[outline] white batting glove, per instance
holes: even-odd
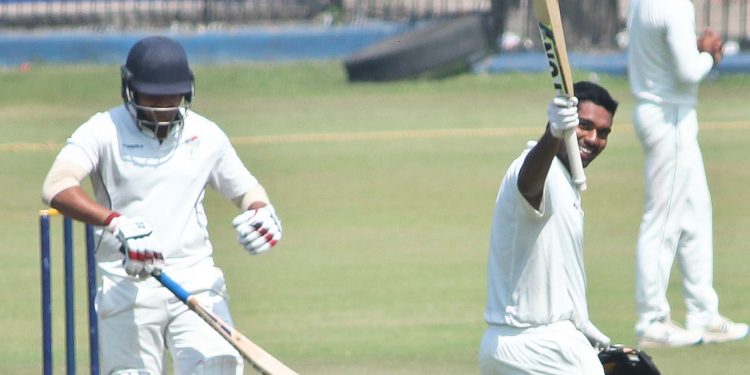
[[[563,96],[557,96],[548,104],[547,113],[549,121],[549,129],[552,136],[556,138],[561,139],[565,130],[575,128],[579,125],[578,109],[577,108],[578,100],[575,96],[570,98]]]
[[[608,348],[611,344],[611,339],[600,331],[591,321],[588,321],[581,330],[593,347],[598,348]]]
[[[112,233],[119,239],[122,244],[121,250],[124,254],[123,265],[127,274],[141,278],[147,278],[153,271],[162,269],[164,265],[164,260],[163,255],[156,247],[155,241],[151,235],[152,231],[150,227],[140,218],[128,218],[124,216],[113,217],[106,229]]]
[[[282,233],[281,223],[272,205],[268,204],[267,206],[252,210],[247,210],[233,219],[232,223],[238,235],[239,243],[252,255],[257,255],[269,250],[281,239]]]

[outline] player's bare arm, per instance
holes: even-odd
[[[104,225],[105,221],[112,211],[96,202],[85,192],[81,186],[72,186],[56,194],[50,203],[50,206],[58,210],[65,215],[77,220],[99,226]]]
[[[123,264],[128,274],[144,278],[148,277],[155,269],[161,269],[164,263],[163,256],[151,238],[151,228],[141,220],[137,218],[129,219],[95,202],[80,186],[76,185],[63,190],[52,198],[50,205],[71,218],[104,227],[122,242],[124,255]]]
[[[518,189],[533,208],[539,209],[541,202],[544,185],[551,162],[559,150],[561,139],[553,138],[547,130],[542,137],[530,152],[521,168],[518,179]]]
[[[45,179],[42,189],[42,201],[69,217],[81,221],[98,226],[102,225],[112,211],[94,201],[81,187],[81,182],[89,175],[90,171],[78,163],[58,158],[51,167]]]
[[[561,96],[555,98],[549,103],[547,112],[549,120],[545,133],[529,153],[520,170],[518,180],[518,188],[520,192],[533,208],[539,209],[543,193],[544,184],[552,161],[559,151],[564,131],[568,129],[575,129],[579,123],[577,108],[578,99]]]

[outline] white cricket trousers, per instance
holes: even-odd
[[[645,152],[645,204],[637,246],[636,265],[636,297],[638,318],[637,331],[653,320],[670,316],[670,308],[666,295],[670,273],[675,257],[679,260],[688,326],[707,324],[718,312],[718,297],[712,285],[713,271],[712,206],[701,152],[698,142],[698,128],[697,115],[693,105],[658,104],[640,100],[635,105],[633,117],[635,130]]]
[[[152,278],[139,282],[117,276],[103,275],[97,299],[97,312],[99,317],[100,345],[103,375],[125,370],[135,370],[126,374],[159,375],[164,373],[164,358],[165,348],[169,348],[173,361],[173,374],[211,374],[234,375],[243,373],[243,363],[239,353],[205,322],[156,280]],[[231,319],[226,301],[226,291],[223,275],[217,268],[195,271],[192,282],[184,282],[175,275],[170,275],[187,290],[197,296],[201,304],[231,324]],[[205,290],[195,289],[196,284],[205,285]],[[203,279],[196,283],[195,279]]]
[[[504,325],[489,325],[482,338],[479,353],[480,374],[487,375],[604,375],[603,368],[597,356],[597,352],[582,333],[569,321],[563,321],[548,325],[525,328],[521,328]]]

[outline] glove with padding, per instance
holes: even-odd
[[[642,351],[634,348],[621,345],[612,345],[605,349],[601,349],[598,356],[603,366],[605,375],[660,375],[660,372],[655,365],[649,355]]]
[[[548,105],[547,112],[549,123],[549,130],[551,135],[556,138],[561,139],[565,130],[575,128],[579,125],[578,108],[577,109],[578,100],[576,97],[556,96]]]
[[[124,253],[123,265],[127,274],[141,278],[147,278],[151,273],[162,269],[164,265],[164,261],[163,254],[157,249],[150,226],[140,218],[130,218],[123,216],[117,216],[112,219],[106,227],[106,229],[115,235],[120,241],[122,245],[120,250]]]
[[[239,215],[233,219],[232,223],[238,235],[238,242],[252,255],[257,255],[269,250],[282,238],[282,230],[281,223],[275,212],[274,208],[270,203],[265,206],[260,208],[248,210]]]

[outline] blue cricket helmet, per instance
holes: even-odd
[[[161,139],[175,126],[181,128],[194,95],[194,76],[189,66],[186,53],[182,46],[170,38],[159,36],[151,36],[138,41],[130,50],[126,62],[121,68],[121,95],[126,106],[133,116],[137,124],[142,130],[148,129]],[[139,94],[155,96],[162,96],[181,95],[184,99],[182,113],[178,107],[158,108],[141,105],[138,99]],[[158,120],[156,114],[170,113],[171,120]]]
[[[123,74],[132,90],[140,93],[152,95],[173,95],[177,94],[188,95],[193,93],[194,77],[189,65],[186,53],[182,46],[170,38],[159,36],[153,36],[142,39],[133,46],[128,55],[126,63],[123,67]]]

